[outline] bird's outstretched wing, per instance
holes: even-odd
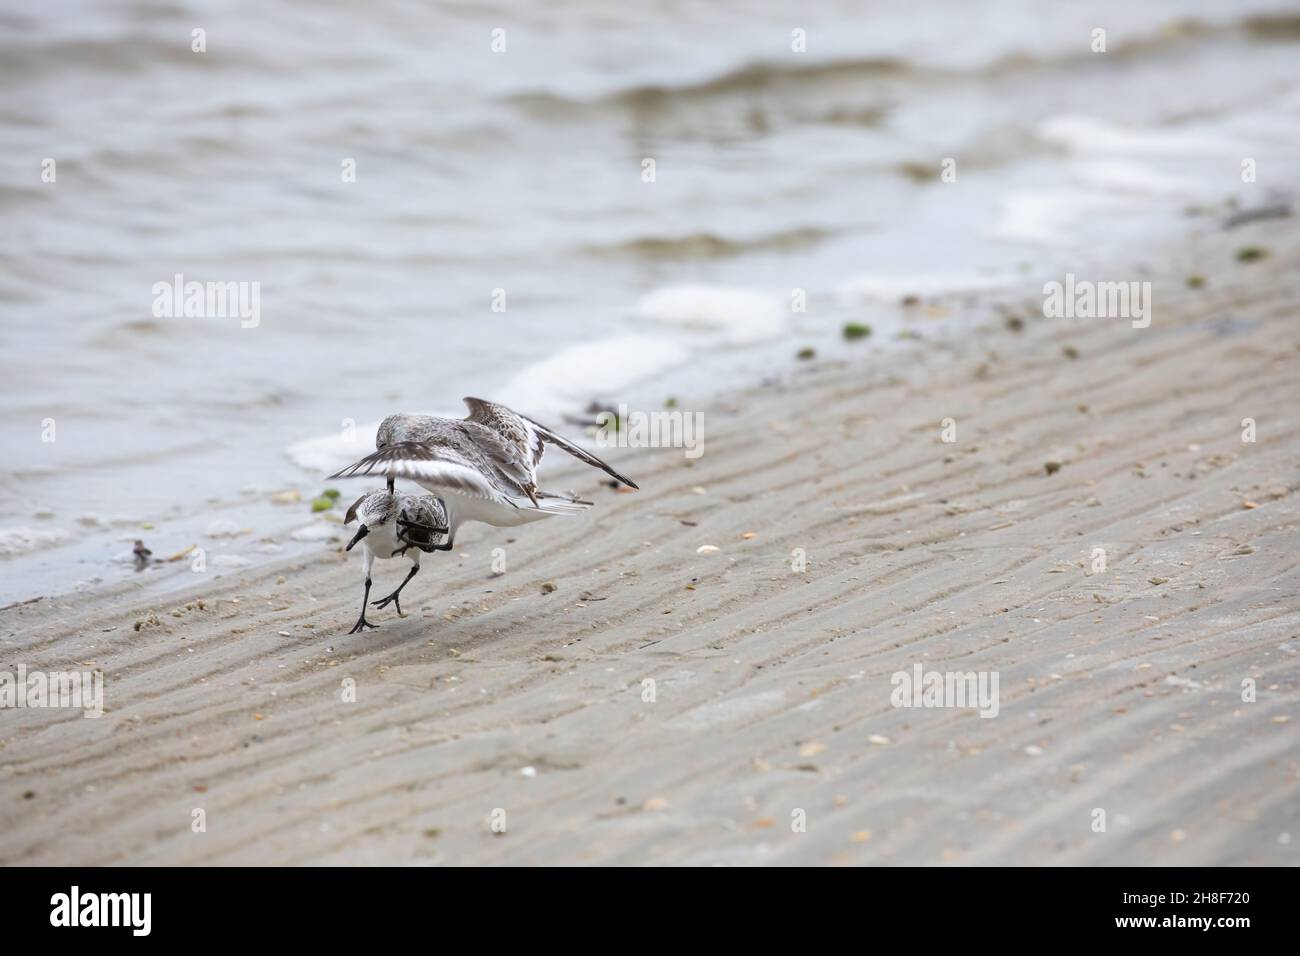
[[[511,496],[514,490],[502,486],[483,471],[469,458],[450,447],[416,442],[401,442],[384,447],[330,477],[336,479],[376,476],[414,480],[426,487],[484,499],[517,507]]]
[[[502,405],[467,396],[464,401],[471,412],[466,421],[475,423],[496,436],[507,449],[505,453],[508,468],[526,468],[530,484],[535,488],[535,470],[543,455],[545,444],[553,444],[582,461],[600,469],[622,483],[634,489],[639,487],[630,479],[614,470],[607,463],[537,422]]]

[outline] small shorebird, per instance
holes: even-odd
[[[473,398],[463,399],[471,412],[464,420],[407,414],[391,415],[380,424],[376,439],[377,451],[335,474],[330,479],[385,475],[391,492],[395,478],[412,479],[443,500],[446,506],[448,535],[445,548],[450,549],[460,524],[476,520],[498,527],[510,527],[555,515],[576,513],[591,507],[593,503],[537,489],[536,470],[547,444],[556,446],[635,490],[638,486],[603,461],[536,422],[499,404]]]
[[[420,569],[420,553],[451,549],[449,544],[440,543],[447,530],[447,513],[442,501],[432,495],[420,496],[396,494],[386,490],[374,490],[362,495],[349,509],[345,518],[346,525],[359,518],[361,523],[356,534],[347,546],[349,552],[359,541],[363,545],[365,580],[365,588],[360,617],[350,633],[377,627],[365,619],[366,604],[371,603],[381,609],[391,602],[401,616],[399,594]],[[404,555],[411,561],[411,568],[402,583],[387,597],[369,603],[371,568],[375,558],[387,559]]]

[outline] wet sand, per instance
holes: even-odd
[[[593,513],[516,529],[466,528],[455,555],[432,555],[405,595],[408,618],[375,611],[380,630],[348,636],[361,596],[359,558],[331,544],[316,557],[200,581],[164,599],[129,585],[103,595],[48,598],[0,613],[0,665],[33,669],[103,668],[107,713],[97,721],[63,710],[0,711],[0,861],[9,864],[475,864],[1230,864],[1295,862],[1300,833],[1298,702],[1300,419],[1300,247],[1289,219],[1208,236],[1161,257],[1176,267],[1156,274],[1153,326],[1135,331],[1126,320],[1044,320],[1037,287],[1018,298],[988,297],[990,322],[958,346],[920,342],[906,359],[874,357],[868,340],[860,363],[806,365],[780,382],[706,406],[706,453],[692,464],[677,450],[623,450],[610,457],[645,490],[616,494],[597,472],[550,460],[549,485],[595,497]],[[924,669],[998,673],[1000,712],[891,706],[892,673]],[[400,561],[378,563],[375,597],[401,581]],[[1252,242],[1272,250],[1263,262],[1237,263],[1233,251]],[[1000,320],[997,302],[1025,318],[1020,332]],[[1256,419],[1258,441],[1242,442],[1242,418]],[[957,442],[940,441],[942,419],[955,419]],[[504,548],[507,572],[492,575],[493,548]],[[1106,571],[1093,573],[1094,548],[1106,549]],[[1257,700],[1242,701],[1243,679],[1255,681]],[[206,832],[193,833],[194,810],[205,811]],[[1206,288],[1186,288],[1189,273],[1206,275]]]

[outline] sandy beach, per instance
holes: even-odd
[[[766,385],[705,405],[705,454],[690,462],[679,449],[617,449],[608,457],[644,490],[616,494],[597,472],[550,454],[547,484],[593,498],[593,512],[516,529],[466,528],[453,555],[433,554],[405,594],[407,618],[375,611],[380,630],[349,636],[362,592],[358,558],[333,541],[312,558],[213,576],[160,600],[129,584],[103,594],[47,596],[0,613],[0,665],[103,670],[104,717],[46,708],[0,715],[0,862],[7,864],[1293,864],[1300,835],[1298,672],[1300,645],[1300,419],[1300,246],[1290,219],[1209,234],[1161,255],[1150,329],[1119,319],[1045,320],[1040,287],[980,298],[989,320],[961,341],[927,342],[925,308],[918,309],[916,346],[884,360],[868,339],[857,362],[803,362]],[[968,708],[893,707],[891,674],[924,670],[997,673],[1001,700],[995,718]],[[376,596],[402,579],[401,562],[379,563]],[[1261,262],[1237,262],[1236,250],[1252,243],[1270,250]],[[1257,441],[1242,441],[1244,418],[1256,421]],[[504,548],[505,574],[492,573],[495,548]]]

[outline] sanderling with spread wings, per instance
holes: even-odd
[[[377,451],[334,475],[330,479],[385,475],[391,488],[395,478],[411,479],[440,497],[446,506],[448,525],[447,549],[452,546],[457,529],[466,521],[478,521],[499,527],[509,527],[560,514],[572,514],[588,509],[592,503],[564,495],[539,491],[535,473],[547,443],[556,446],[635,490],[638,486],[603,461],[544,426],[499,404],[473,398],[463,399],[471,412],[464,420],[409,414],[391,415],[380,424],[376,439]]]
[[[447,532],[447,514],[443,501],[431,495],[421,496],[398,494],[385,490],[374,490],[363,495],[348,509],[344,524],[360,519],[359,529],[345,549],[349,551],[359,542],[363,544],[365,580],[365,588],[360,617],[350,633],[377,627],[366,620],[365,613],[368,602],[382,609],[392,602],[401,617],[399,597],[401,591],[420,569],[420,553],[450,549],[450,543],[440,543]],[[387,597],[370,602],[371,570],[375,558],[386,559],[404,555],[411,561],[411,568],[402,583]]]

